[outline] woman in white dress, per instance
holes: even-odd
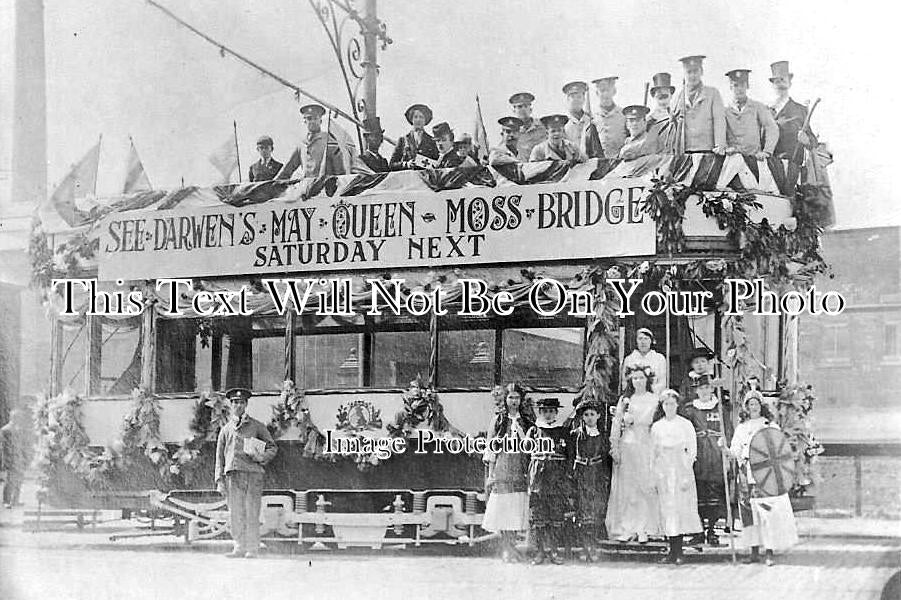
[[[515,545],[518,533],[529,529],[528,477],[530,460],[529,454],[509,452],[493,453],[487,450],[483,458],[488,467],[486,490],[489,494],[484,515],[482,526],[487,531],[501,533],[502,555],[505,562],[513,562],[522,559]],[[535,422],[523,391],[518,384],[511,383],[506,386],[505,409],[498,412],[489,430],[490,437],[513,437],[522,440]]]
[[[774,565],[774,551],[786,549],[796,544],[798,540],[797,529],[788,493],[773,497],[763,497],[756,485],[749,463],[750,443],[754,435],[762,429],[767,427],[778,428],[760,392],[753,390],[746,395],[743,403],[742,420],[736,428],[729,448],[725,450],[730,456],[738,461],[739,491],[739,508],[743,526],[742,542],[751,549],[745,563],[760,563],[760,546],[764,546],[766,566]]]
[[[622,371],[622,379],[624,387],[627,382],[626,370],[639,365],[649,366],[654,374],[654,381],[652,385],[652,391],[656,394],[660,394],[668,385],[667,375],[668,371],[667,359],[664,355],[652,349],[654,334],[648,328],[639,328],[636,333],[636,348],[623,360]]]
[[[651,436],[653,445],[652,458],[652,469],[655,477],[662,529],[669,542],[669,554],[659,562],[679,565],[683,563],[682,546],[683,536],[700,532],[702,528],[698,514],[697,493],[693,467],[697,454],[697,445],[695,429],[691,422],[677,414],[679,403],[679,394],[670,388],[662,391],[655,421],[651,428]]]
[[[605,522],[609,535],[623,542],[636,540],[640,543],[646,543],[649,536],[659,534],[659,514],[653,474],[651,470],[651,446],[650,430],[658,403],[658,397],[650,390],[654,380],[654,372],[647,365],[637,365],[627,369],[627,381],[625,394],[618,403],[611,429],[610,452],[614,462],[611,490]]]

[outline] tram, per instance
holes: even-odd
[[[340,546],[475,544],[489,537],[480,527],[485,500],[483,458],[476,452],[442,452],[415,446],[386,457],[367,451],[339,457],[326,451],[327,435],[356,440],[407,437],[424,428],[443,438],[485,436],[496,409],[492,388],[515,380],[527,388],[531,400],[554,395],[566,407],[587,396],[615,407],[620,385],[619,365],[634,346],[636,329],[650,328],[669,363],[669,386],[678,388],[694,347],[709,347],[721,360],[727,390],[735,397],[752,377],[776,395],[778,382],[795,381],[797,332],[787,316],[725,315],[722,283],[729,278],[763,278],[772,289],[807,288],[824,268],[818,252],[820,228],[799,186],[788,183],[786,161],[706,154],[648,156],[630,161],[595,159],[579,166],[550,161],[492,168],[405,171],[144,192],[106,200],[85,225],[49,235],[37,230],[31,244],[36,278],[45,285],[53,317],[52,392],[38,410],[43,501],[49,505],[159,511],[177,519],[191,542],[227,533],[227,510],[212,481],[216,430],[227,416],[223,390],[240,386],[254,391],[247,410],[277,437],[278,455],[267,469],[263,505],[263,539]],[[649,314],[638,307],[624,316],[608,279],[641,279],[638,296],[648,290],[709,292],[701,314]],[[478,290],[487,303],[503,296],[505,310],[466,315],[461,281],[485,282]],[[560,297],[581,290],[596,299],[591,312],[569,310]],[[51,279],[98,279],[98,286],[73,285],[69,299]],[[422,298],[437,290],[446,311],[422,310]],[[130,297],[139,308],[131,312],[102,310]]]

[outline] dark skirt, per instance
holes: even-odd
[[[574,475],[577,492],[577,501],[576,520],[579,525],[594,525],[604,523],[610,484],[610,475],[605,464],[601,462],[593,465],[576,465]]]

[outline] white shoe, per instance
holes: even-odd
[[[638,534],[637,540],[639,544],[644,544],[648,542],[648,535],[643,532]]]

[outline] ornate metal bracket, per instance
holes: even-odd
[[[387,34],[387,25],[377,18],[367,19],[354,5],[355,0],[307,0],[325,30],[338,62],[344,82],[352,112],[362,120],[366,113],[366,100],[359,95],[360,86],[364,79],[366,69],[370,66],[365,57],[365,38],[372,35],[380,43],[383,50],[394,41]],[[359,27],[358,32],[346,28],[353,23]]]

